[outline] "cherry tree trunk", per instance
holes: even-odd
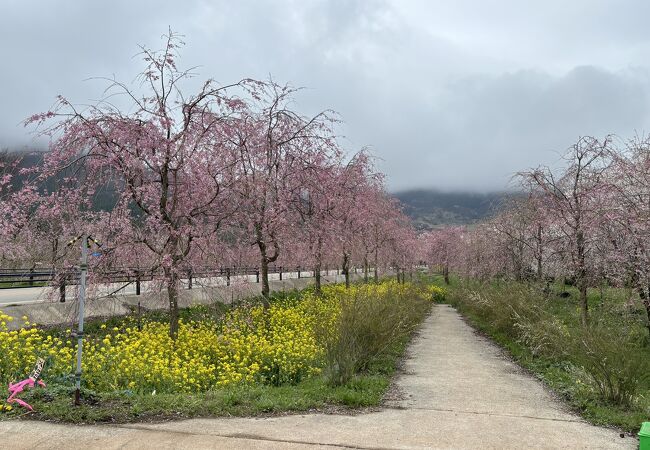
[[[316,250],[316,254],[314,270],[315,284],[315,293],[320,296],[321,292],[321,281],[322,259],[322,240],[323,239],[319,238],[317,244]]]
[[[344,252],[343,259],[343,265],[342,269],[345,277],[345,284],[346,288],[350,288],[350,284],[349,263],[349,254],[346,252]]]
[[[179,280],[176,271],[170,268],[165,268],[164,271],[167,282],[167,292],[168,296],[170,317],[169,326],[169,334],[172,339],[176,339],[178,334],[179,322],[178,300],[179,296]]]
[[[587,278],[587,273],[585,263],[585,248],[584,235],[582,231],[578,231],[576,237],[578,267],[577,274],[577,282],[580,294],[579,297],[581,309],[581,321],[584,327],[588,324],[588,306],[587,291],[588,287]]]
[[[368,283],[369,273],[369,269],[367,253],[364,257],[364,282]]]
[[[265,309],[267,309],[270,305],[268,299],[270,294],[269,279],[269,264],[268,259],[265,254],[262,254],[261,260],[260,275],[262,287],[262,302]]]
[[[538,224],[537,231],[537,253],[536,257],[537,267],[537,278],[540,283],[543,279],[543,266],[542,253],[543,255],[542,246],[542,226]]]
[[[376,247],[375,251],[374,262],[374,279],[375,283],[378,283],[379,282],[378,275],[378,250]]]
[[[322,293],[321,288],[321,273],[322,267],[320,261],[317,261],[314,267],[314,272],[315,282],[314,286],[315,292],[318,296]]]
[[[444,284],[448,285],[450,284],[449,275],[449,266],[448,264],[444,264],[443,269]]]

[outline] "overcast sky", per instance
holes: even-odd
[[[297,108],[307,113],[334,108],[343,118],[344,145],[350,152],[368,145],[376,156],[392,190],[421,187],[486,191],[506,188],[512,173],[541,163],[556,164],[560,154],[581,135],[617,134],[623,138],[649,131],[650,108],[650,2],[643,0],[574,0],[514,1],[468,0],[442,1],[422,0],[164,1],[56,1],[0,0],[0,148],[34,144],[31,135],[18,123],[30,114],[47,110],[58,93],[79,104],[100,97],[104,85],[86,78],[112,75],[130,82],[141,68],[137,44],[158,48],[168,26],[186,37],[180,66],[199,66],[199,78],[228,83],[245,77],[274,79],[308,88],[298,96]]]

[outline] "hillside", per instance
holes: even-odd
[[[414,222],[417,230],[428,230],[444,225],[469,224],[474,223],[489,215],[493,209],[506,197],[514,194],[500,192],[480,193],[458,192],[446,192],[435,190],[417,189],[398,192],[393,194],[404,206],[404,211]]]
[[[502,192],[476,193],[456,191],[448,192],[431,189],[412,189],[398,192],[391,194],[403,204],[405,213],[411,218],[418,230],[427,230],[445,225],[471,224],[479,221],[490,214],[494,207],[506,197],[514,194]],[[23,157],[20,167],[29,167],[40,163],[44,153],[25,153],[13,151],[0,151],[0,160],[10,161],[18,157]],[[94,202],[98,209],[109,209],[115,200],[111,188],[107,186],[104,190],[98,192]],[[24,177],[16,174],[13,179],[14,189],[21,185]]]

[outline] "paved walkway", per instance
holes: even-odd
[[[2,448],[95,448],[99,449],[226,448],[294,449],[313,448],[456,448],[479,449],[580,448],[636,448],[639,443],[632,437],[620,438],[618,432],[590,425],[570,413],[535,380],[505,359],[496,347],[473,331],[451,307],[437,306],[411,347],[405,370],[396,383],[397,396],[382,411],[355,415],[300,415],[270,418],[197,419],[157,424],[82,426],[63,425],[26,421],[0,422],[0,440]]]

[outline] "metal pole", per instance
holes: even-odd
[[[80,281],[78,301],[79,315],[77,337],[77,361],[75,377],[75,405],[80,405],[80,389],[82,370],[81,366],[82,360],[83,337],[84,331],[84,306],[86,291],[87,263],[88,257],[88,236],[84,234],[81,238],[81,254],[80,277]]]

